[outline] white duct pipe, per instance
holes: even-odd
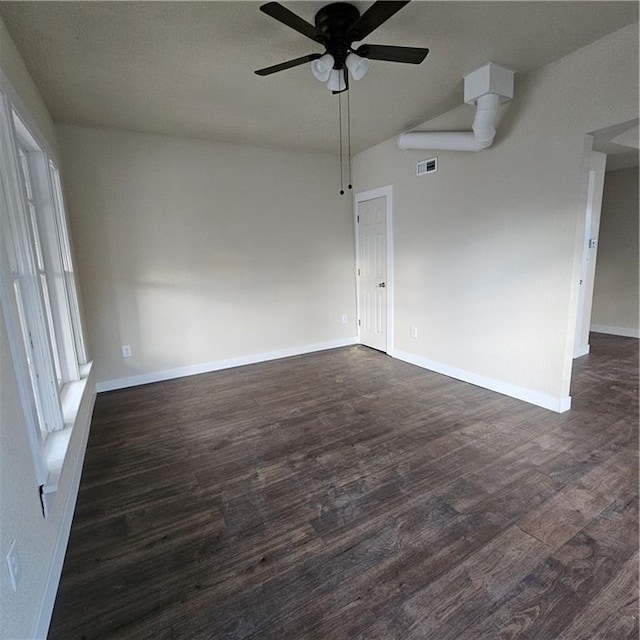
[[[405,132],[398,137],[398,146],[402,149],[469,151],[477,151],[487,148],[492,144],[496,133],[495,120],[499,104],[500,96],[494,93],[489,93],[478,98],[476,102],[476,112],[471,132]]]

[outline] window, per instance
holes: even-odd
[[[87,352],[83,334],[81,317],[71,253],[69,237],[67,228],[60,176],[55,164],[49,160],[49,172],[53,193],[54,214],[57,227],[57,233],[60,243],[61,267],[61,283],[67,292],[71,324],[70,328],[75,346],[76,357],[79,364],[87,364]]]
[[[51,298],[48,288],[49,273],[45,267],[42,242],[36,212],[36,203],[29,164],[29,160],[27,156],[28,151],[19,143],[18,150],[21,179],[25,204],[24,212],[27,219],[27,224],[35,260],[36,278],[41,289],[41,296],[46,319],[58,387],[62,386],[62,376],[60,360],[55,334]]]
[[[54,491],[73,425],[74,413],[68,403],[81,397],[73,387],[86,378],[88,367],[59,171],[53,159],[34,135],[4,92],[0,90],[0,294],[27,425],[37,477],[43,493]],[[46,514],[46,501],[43,496],[43,510]],[[62,452],[60,443],[66,443]]]

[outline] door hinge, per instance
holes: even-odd
[[[360,220],[360,216],[358,215],[357,215],[357,221],[359,224]]]
[[[361,326],[361,321],[362,320],[358,319],[358,326]]]
[[[358,267],[357,271],[357,275],[360,276],[360,270]]]

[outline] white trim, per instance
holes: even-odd
[[[37,483],[42,484],[46,481],[47,471],[43,455],[43,448],[34,397],[31,384],[29,368],[24,342],[22,338],[22,328],[17,305],[8,301],[16,299],[13,284],[9,275],[11,271],[7,252],[9,247],[0,245],[0,298],[3,302],[0,306],[5,318],[9,338],[9,344],[19,391]],[[11,107],[4,86],[0,87],[0,228],[9,229],[11,221],[10,212],[18,206],[15,185],[17,179],[12,132],[13,120],[10,115]],[[9,236],[5,235],[4,242],[8,241]]]
[[[359,230],[357,221],[358,209],[358,203],[382,197],[386,198],[386,250],[387,255],[386,266],[387,274],[386,281],[387,285],[386,306],[386,353],[390,355],[394,347],[394,250],[393,227],[393,185],[389,185],[373,189],[355,194],[354,207],[355,240],[356,252],[356,274],[359,267]],[[360,292],[359,279],[356,275],[356,306],[357,318],[361,319],[360,306]],[[361,329],[358,324],[358,341],[361,337]]]
[[[425,358],[395,349],[391,356],[423,368],[493,391],[560,413],[568,411],[571,405],[571,396],[557,397],[535,391],[476,374],[465,370],[429,360]]]
[[[575,352],[573,356],[574,359],[587,355],[590,351],[590,346],[588,343],[586,346],[578,348]]]
[[[39,146],[48,156],[57,160],[58,155],[42,132],[35,120],[31,115],[25,104],[13,87],[7,76],[0,67],[0,89],[2,89],[12,106],[14,111],[18,113],[29,133],[37,141]]]
[[[603,325],[595,324],[591,324],[590,331],[600,333],[633,338],[640,338],[640,330],[638,329]]]
[[[576,325],[574,343],[574,358],[588,345],[589,337],[589,326],[592,312],[597,252],[607,155],[597,151],[590,151],[587,190],[584,218],[584,228],[580,258],[580,268],[578,298],[576,314]],[[586,136],[592,140],[592,136]]]
[[[48,633],[61,575],[77,499],[94,406],[96,395],[94,390],[87,390],[91,394],[86,409],[80,406],[80,412],[73,428],[73,434],[81,430],[81,439],[76,456],[74,468],[72,472],[66,501],[61,518],[54,549],[49,566],[46,578],[45,589],[40,605],[33,632],[30,637],[36,640],[45,640]]]
[[[164,370],[123,378],[104,381],[96,384],[96,392],[110,391],[162,381],[247,365],[299,355],[320,351],[359,344],[358,336],[348,338],[287,348],[245,356],[209,362]]]

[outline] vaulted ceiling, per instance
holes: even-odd
[[[311,75],[308,64],[266,77],[257,77],[253,70],[313,52],[323,52],[319,45],[260,12],[258,2],[0,2],[0,12],[55,121],[160,133],[258,145],[337,152],[337,98]],[[490,60],[523,74],[559,58],[638,19],[637,2],[481,2],[431,2],[414,0],[368,37],[366,43],[430,47],[429,57],[419,66],[373,61],[367,77],[351,85],[353,152],[367,148],[462,103],[463,76]],[[311,23],[323,2],[286,2],[282,4]],[[371,2],[353,2],[362,13]]]

